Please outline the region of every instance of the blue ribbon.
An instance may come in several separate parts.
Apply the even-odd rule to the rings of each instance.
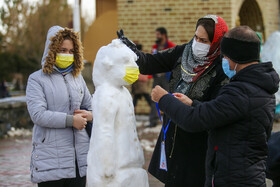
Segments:
[[[160,111],[159,107],[157,102],[155,103],[157,108],[157,109],[160,120],[162,122]]]
[[[171,119],[170,119],[165,129],[163,125],[162,126],[163,132],[164,134],[163,139],[165,142],[166,136],[166,135],[169,125],[171,121]]]
[[[162,129],[164,134],[163,138],[164,142],[166,138],[166,135],[169,125],[171,121],[171,119],[170,119],[165,129],[163,125],[162,124]],[[161,122],[162,122],[160,111],[159,107],[157,102],[156,101],[156,105],[159,117]],[[169,93],[169,94],[175,96],[173,94]]]

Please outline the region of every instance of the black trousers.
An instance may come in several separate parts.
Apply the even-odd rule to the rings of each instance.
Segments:
[[[141,97],[143,96],[147,102],[150,107],[152,103],[152,101],[149,94],[145,93],[142,94],[135,94],[133,99],[133,103],[135,107],[136,106],[139,99],[143,98]]]
[[[38,183],[38,187],[85,187],[86,185],[86,176],[82,177],[80,177],[78,167],[76,163],[76,178],[70,178],[62,179],[54,181],[50,181]]]

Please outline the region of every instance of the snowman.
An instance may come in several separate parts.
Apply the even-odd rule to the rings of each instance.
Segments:
[[[128,90],[125,86],[133,83],[138,79],[139,71],[138,67],[136,63],[137,57],[131,50],[118,39],[114,39],[110,44],[99,49],[95,61],[93,71],[93,81],[96,89],[92,99],[93,113],[93,125],[88,156],[87,181],[88,187],[148,187],[148,179],[146,171],[142,167],[144,163],[144,155],[136,131],[136,124],[134,112],[134,107],[132,102],[132,98]]]

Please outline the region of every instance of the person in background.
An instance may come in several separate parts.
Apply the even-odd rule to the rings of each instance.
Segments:
[[[89,147],[89,137],[85,129],[87,122],[92,121],[92,112],[79,109],[84,108],[91,110],[91,96],[84,80],[81,74],[83,67],[83,49],[79,38],[79,34],[70,29],[54,26],[49,29],[41,64],[43,68],[29,75],[26,92],[27,106],[30,116],[34,124],[32,142],[33,147],[30,166],[31,174],[31,181],[41,187],[57,186],[62,187],[86,187],[87,155]]]
[[[208,141],[208,147],[206,161],[206,178],[205,187],[211,187],[215,186],[224,187],[266,187],[266,160],[268,153],[268,148],[267,143],[271,133],[275,108],[275,94],[278,90],[279,86],[279,76],[274,69],[271,62],[266,62],[260,63],[260,40],[254,31],[247,26],[239,26],[226,33],[221,43],[221,52],[223,56],[223,69],[226,75],[230,78],[230,82],[222,88],[216,98],[207,102],[201,102],[191,99],[183,94],[174,92],[173,96],[159,86],[152,90],[152,100],[159,103],[159,108],[163,111],[181,128],[189,132],[202,132],[207,130],[209,132]]]
[[[137,50],[135,45],[128,39],[124,35],[122,30],[118,32],[119,38],[139,56],[137,63],[140,69],[140,73],[149,75],[157,73],[172,72],[169,85],[169,92],[178,92],[200,101],[208,101],[216,97],[221,87],[228,83],[228,79],[224,73],[222,67],[220,52],[220,43],[224,34],[228,31],[227,25],[221,17],[214,15],[208,15],[199,19],[196,25],[193,39],[188,43],[171,48],[156,54],[143,53]],[[187,132],[170,119],[167,115],[164,115],[162,129],[158,138],[148,170],[151,174],[164,183],[166,187],[182,186],[195,187],[203,187],[205,182],[205,162],[207,147],[207,139],[208,135],[207,131],[193,133]]]
[[[150,97],[148,85],[148,79],[149,81],[148,75],[145,75],[139,74],[139,78],[138,79],[132,86],[133,102],[135,108],[137,104],[139,99],[141,99],[143,96],[147,102],[148,105],[151,106],[152,101]]]
[[[0,83],[0,98],[3,98],[11,96],[10,95],[8,89],[7,84],[5,80],[2,80]]]
[[[163,27],[160,27],[155,30],[156,39],[155,43],[152,47],[152,54],[155,54],[159,52],[176,46],[175,44],[168,40],[168,35],[167,30]],[[171,72],[164,72],[166,73],[161,73],[153,74],[153,88],[157,85],[158,85],[166,89],[167,91],[169,88],[169,81]],[[149,118],[150,122],[149,127],[155,127],[157,124],[159,118],[158,115],[156,106],[154,102],[152,100],[151,106],[151,110]]]

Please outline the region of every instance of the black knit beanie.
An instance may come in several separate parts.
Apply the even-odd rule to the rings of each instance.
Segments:
[[[232,60],[232,61],[237,63],[240,64],[244,64],[256,61],[260,61],[260,42],[252,42],[244,41],[232,38],[224,37],[223,38],[221,42],[221,51],[222,55],[226,56]]]

